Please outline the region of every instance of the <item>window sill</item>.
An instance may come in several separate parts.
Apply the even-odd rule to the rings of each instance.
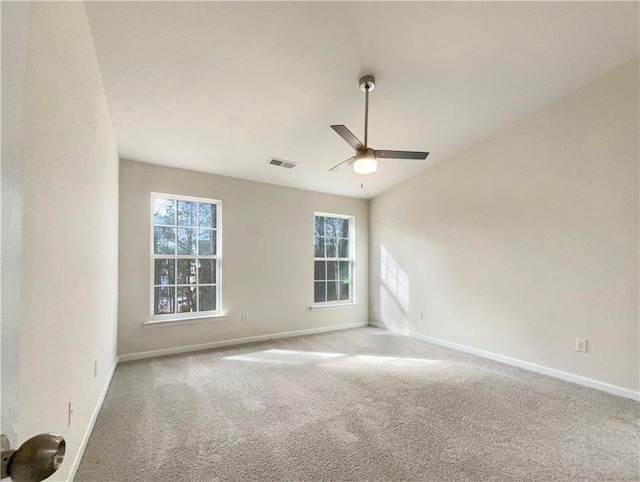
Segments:
[[[340,308],[353,307],[358,305],[359,304],[354,302],[350,302],[348,303],[338,303],[332,304],[314,305],[310,306],[309,309],[311,311],[317,311],[329,309],[336,309]]]
[[[210,321],[216,321],[225,319],[229,316],[226,314],[220,314],[216,315],[209,315],[197,317],[181,318],[171,318],[156,320],[152,320],[141,323],[145,327],[162,326],[181,325],[188,324],[205,322]]]

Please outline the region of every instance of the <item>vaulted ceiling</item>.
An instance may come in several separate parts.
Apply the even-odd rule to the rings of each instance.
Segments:
[[[104,2],[86,3],[121,157],[129,159],[317,191],[360,197],[373,196],[439,162],[638,55],[638,2]],[[328,126],[343,123],[358,137],[363,137],[364,98],[357,81],[364,74],[376,75],[376,90],[371,94],[369,142],[378,149],[430,150],[427,162],[382,160],[378,171],[368,177],[350,171],[328,172],[330,168],[354,153]],[[267,165],[270,155],[298,163],[297,168],[290,170]]]

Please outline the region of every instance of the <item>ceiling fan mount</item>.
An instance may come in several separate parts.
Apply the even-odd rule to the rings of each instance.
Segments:
[[[370,75],[366,75],[359,79],[360,90],[365,93],[368,89],[369,93],[375,89],[375,80],[374,76]]]
[[[344,161],[330,169],[330,171],[341,170],[353,165],[355,172],[361,174],[368,174],[377,171],[377,160],[383,158],[411,160],[424,160],[428,156],[428,152],[399,151],[383,150],[375,150],[368,146],[368,123],[369,95],[375,88],[375,78],[371,75],[367,75],[360,78],[359,82],[360,90],[365,93],[364,143],[360,142],[344,125],[331,125],[331,128],[339,135],[356,151],[354,156]]]

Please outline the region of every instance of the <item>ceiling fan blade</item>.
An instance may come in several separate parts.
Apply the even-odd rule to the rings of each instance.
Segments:
[[[422,160],[426,159],[429,154],[428,152],[401,151],[389,150],[375,150],[374,153],[377,159],[378,158],[407,159],[414,160]]]
[[[330,171],[334,171],[343,170],[352,165],[355,163],[356,157],[354,156],[350,158],[331,168]]]
[[[356,150],[360,149],[365,146],[343,125],[331,125],[331,128],[347,142],[352,148]]]

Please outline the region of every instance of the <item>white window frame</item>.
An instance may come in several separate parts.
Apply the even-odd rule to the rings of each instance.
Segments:
[[[219,200],[172,194],[152,192],[150,196],[150,246],[149,250],[150,256],[150,323],[190,320],[225,316],[222,313],[222,201]],[[215,229],[216,235],[216,255],[177,255],[177,238],[176,242],[176,254],[172,255],[162,254],[155,254],[154,235],[154,200],[155,196],[168,199],[206,203],[216,205],[216,225]],[[181,313],[174,313],[158,315],[154,314],[155,310],[155,261],[158,257],[164,259],[168,258],[176,260],[176,270],[178,259],[215,259],[216,281],[216,310]],[[178,285],[175,279],[176,295]],[[199,284],[193,285],[197,288]]]
[[[355,221],[355,216],[341,214],[322,212],[314,212],[312,229],[314,243],[312,243],[313,255],[313,277],[312,282],[313,292],[312,299],[313,299],[312,308],[316,308],[329,307],[343,305],[353,305],[356,303],[355,290],[356,286],[355,273],[355,240],[356,236]],[[315,261],[322,261],[324,260],[349,261],[350,296],[348,300],[341,300],[318,302],[315,301]],[[315,257],[315,219],[317,216],[344,219],[349,220],[349,258],[327,258],[325,252],[325,257]],[[338,246],[336,246],[336,254],[338,254]]]

